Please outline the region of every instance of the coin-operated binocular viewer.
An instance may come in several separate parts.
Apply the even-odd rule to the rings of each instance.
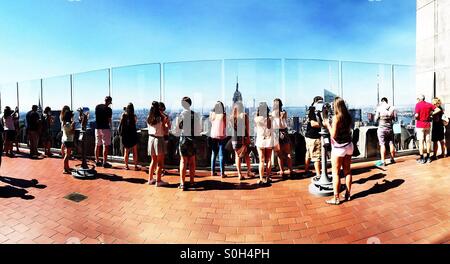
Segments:
[[[72,176],[78,178],[90,178],[95,177],[97,173],[94,165],[90,165],[87,163],[86,152],[86,143],[87,133],[90,128],[87,128],[87,123],[89,119],[89,107],[82,107],[77,110],[79,114],[79,120],[81,127],[79,130],[79,136],[78,140],[81,145],[82,164],[76,166],[76,169],[72,172]]]
[[[332,113],[331,104],[320,101],[314,105],[316,118],[320,125],[321,131],[319,134],[321,135],[321,175],[313,177],[309,186],[309,193],[320,196],[328,196],[333,195],[333,190],[332,179],[328,176],[327,169],[327,154],[331,149],[331,143],[330,134],[327,128],[323,125],[323,121],[331,118]]]

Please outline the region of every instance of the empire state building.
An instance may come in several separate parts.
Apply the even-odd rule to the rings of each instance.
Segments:
[[[242,102],[242,95],[240,91],[239,90],[239,85],[238,78],[236,84],[236,89],[233,96],[233,104],[235,104],[237,102]]]

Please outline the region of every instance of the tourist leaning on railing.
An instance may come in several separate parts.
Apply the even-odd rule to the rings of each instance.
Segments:
[[[226,177],[225,171],[224,156],[224,152],[227,136],[226,134],[227,122],[226,114],[224,106],[222,102],[218,101],[215,105],[214,109],[211,112],[209,118],[211,122],[210,144],[212,149],[211,160],[211,176],[216,176],[215,165],[217,157],[219,158],[220,172],[221,179]]]
[[[351,194],[352,177],[351,172],[351,163],[354,147],[352,141],[352,133],[351,128],[352,122],[352,118],[347,108],[344,100],[337,96],[334,101],[334,115],[332,119],[332,123],[330,125],[328,118],[324,118],[324,124],[330,132],[332,149],[331,153],[331,157],[333,181],[333,188],[334,196],[331,200],[327,200],[326,203],[336,205],[340,205],[340,186],[341,182],[339,173],[342,166],[345,177],[346,187],[346,192],[344,196],[344,200],[350,200]]]
[[[271,160],[272,152],[275,144],[274,140],[273,123],[272,118],[269,114],[269,109],[267,103],[263,102],[259,104],[259,105],[255,119],[256,131],[256,146],[258,150],[259,160],[259,174],[260,178],[257,183],[260,185],[264,183],[270,183],[271,179],[271,168],[272,164]]]
[[[153,101],[147,120],[148,128],[149,139],[148,144],[148,155],[151,156],[151,162],[149,170],[149,175],[148,184],[155,184],[156,187],[166,186],[169,184],[161,180],[161,175],[164,164],[163,164],[165,152],[164,147],[164,128],[167,123],[167,117],[161,114],[159,106],[159,102]],[[154,179],[154,174],[156,170],[156,179]]]
[[[119,133],[121,137],[121,142],[124,149],[124,155],[125,169],[129,171],[129,156],[131,150],[133,155],[134,167],[136,171],[139,170],[138,163],[138,148],[137,150],[138,137],[136,124],[137,122],[137,116],[135,115],[134,106],[132,103],[129,103],[125,109],[125,111],[122,115],[120,121],[120,126]]]
[[[287,112],[283,110],[283,104],[281,100],[277,98],[273,102],[273,110],[271,115],[273,122],[273,128],[275,132],[275,145],[274,149],[277,155],[278,159],[278,164],[280,169],[279,173],[284,179],[285,175],[284,173],[285,165],[285,160],[288,168],[288,175],[292,176],[292,158],[291,143],[289,138],[287,122]]]

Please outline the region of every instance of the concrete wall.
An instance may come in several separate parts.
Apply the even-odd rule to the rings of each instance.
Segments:
[[[447,112],[450,112],[450,0],[417,0],[417,58],[417,71],[416,86],[417,94],[426,94],[428,102],[434,96],[440,97],[446,105]],[[436,89],[434,89],[434,82],[436,82]]]

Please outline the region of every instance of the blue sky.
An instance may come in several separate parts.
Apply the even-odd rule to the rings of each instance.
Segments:
[[[1,0],[0,5],[0,82],[20,80],[136,63],[203,59],[264,57],[271,58],[318,58],[385,62],[389,63],[414,64],[415,58],[415,0],[384,0],[380,2],[371,2],[367,0],[159,0],[83,0],[76,2],[65,0]]]

